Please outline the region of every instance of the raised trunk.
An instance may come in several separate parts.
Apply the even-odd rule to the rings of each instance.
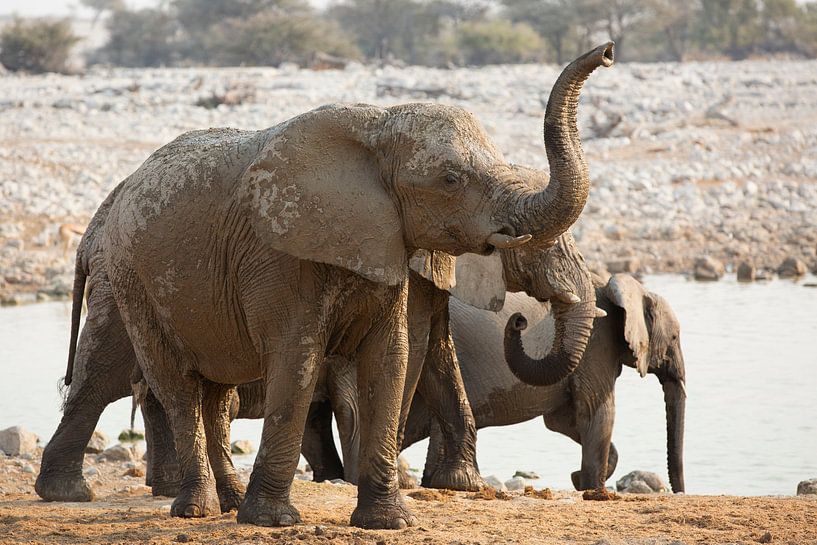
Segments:
[[[524,202],[519,216],[522,230],[546,238],[554,239],[564,232],[576,221],[588,198],[589,186],[588,168],[582,149],[577,124],[577,113],[580,91],[587,77],[599,66],[610,67],[613,63],[613,43],[609,42],[586,53],[568,65],[563,71],[552,88],[544,119],[544,141],[550,168],[550,181],[543,191],[529,195]]]
[[[662,382],[665,402],[667,425],[667,448],[668,470],[671,485],[673,492],[680,493],[685,491],[683,467],[683,448],[686,394],[679,380],[667,379]]]
[[[504,341],[505,360],[511,371],[521,381],[534,386],[544,386],[556,384],[572,373],[578,366],[582,358],[591,334],[595,315],[595,297],[590,300],[572,304],[553,302],[555,321],[555,335],[551,350],[541,359],[532,358],[525,353],[521,338],[521,331],[527,327],[527,320],[519,313],[513,314],[506,325]]]

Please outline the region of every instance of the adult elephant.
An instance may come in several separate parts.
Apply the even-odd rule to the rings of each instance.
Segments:
[[[641,375],[654,374],[662,385],[666,407],[668,471],[673,492],[684,492],[683,445],[686,390],[684,361],[680,343],[680,326],[669,304],[660,296],[647,290],[629,275],[617,274],[596,290],[596,304],[608,314],[596,319],[587,348],[576,371],[554,386],[532,386],[519,379],[529,377],[529,368],[539,366],[537,359],[546,354],[558,329],[551,308],[521,294],[510,294],[503,310],[497,314],[478,310],[452,299],[450,307],[452,331],[465,387],[478,428],[516,424],[541,416],[548,428],[566,435],[582,446],[581,470],[572,474],[573,485],[579,490],[601,488],[615,469],[617,454],[611,441],[615,410],[614,386],[623,366],[636,367]],[[406,430],[406,446],[431,435],[425,473],[431,472],[450,456],[440,436],[438,426],[422,396],[417,395],[413,403]]]
[[[124,201],[117,200],[123,187],[118,188],[101,208],[83,242],[97,250],[96,255],[101,255],[101,245],[93,242],[94,235],[106,221],[104,217],[112,207],[114,200],[126,211],[117,210],[120,228],[132,228],[138,233],[151,221],[162,215],[162,208],[175,206],[177,210],[190,212],[190,199],[176,199],[180,193],[191,190],[186,196],[201,200],[203,191],[196,192],[197,186],[184,178],[188,174],[202,175],[198,170],[206,171],[204,188],[212,190],[213,186],[229,177],[230,172],[240,171],[241,160],[247,152],[264,148],[262,141],[271,136],[266,143],[266,157],[249,169],[250,175],[244,174],[234,181],[233,186],[245,189],[239,202],[232,200],[225,219],[234,222],[230,227],[240,229],[242,233],[254,231],[252,212],[256,212],[262,219],[254,218],[255,222],[267,227],[275,234],[294,223],[298,224],[298,211],[293,209],[302,199],[303,195],[290,195],[292,202],[287,202],[278,211],[277,217],[271,217],[270,213],[276,212],[274,205],[276,197],[297,191],[297,184],[281,188],[274,185],[276,173],[272,166],[276,158],[281,160],[283,152],[299,149],[297,145],[303,143],[305,133],[295,120],[280,128],[268,131],[275,134],[254,134],[234,132],[217,135],[210,133],[194,133],[161,150],[134,175],[123,183],[126,189],[130,187],[131,191],[147,188],[143,194],[146,198],[146,206],[138,210],[121,206]],[[587,181],[586,166],[580,153],[580,146],[575,128],[575,109],[579,89],[584,79],[597,65],[609,65],[612,61],[612,45],[608,44],[584,56],[572,64],[555,87],[546,118],[546,140],[551,161],[551,182],[547,189],[540,192],[538,197],[524,187],[523,180],[534,181],[533,185],[542,186],[541,174],[537,172],[495,164],[480,178],[469,178],[470,183],[466,183],[463,176],[446,170],[443,186],[448,189],[437,190],[436,193],[467,195],[466,184],[479,192],[488,191],[504,205],[495,207],[494,214],[506,210],[507,206],[515,203],[522,206],[522,210],[511,210],[509,221],[520,221],[534,215],[542,228],[556,220],[552,208],[564,200],[566,194],[572,198],[586,193]],[[127,393],[124,386],[119,384],[109,387],[98,388],[99,384],[111,376],[124,377],[128,374],[112,369],[112,361],[120,361],[116,346],[104,346],[104,339],[117,336],[105,334],[98,338],[85,327],[77,354],[83,359],[72,374],[74,346],[78,329],[78,320],[81,296],[86,278],[110,291],[107,266],[99,266],[95,272],[83,264],[89,260],[78,260],[72,333],[72,347],[66,383],[74,382],[70,389],[62,422],[44,455],[42,470],[37,482],[37,492],[46,499],[91,499],[91,494],[81,475],[82,449],[105,404]],[[485,166],[485,161],[497,152],[489,147],[481,150],[468,138],[469,131],[476,131],[478,143],[487,144],[487,139],[472,120],[448,109],[435,113],[433,107],[416,106],[411,108],[400,108],[393,112],[358,108],[353,112],[341,112],[320,110],[304,117],[321,117],[331,114],[354,113],[346,122],[351,123],[346,129],[356,129],[339,140],[346,142],[351,137],[353,150],[366,156],[365,151],[357,148],[372,146],[372,141],[365,142],[360,139],[367,135],[370,139],[376,137],[370,132],[360,132],[362,126],[368,131],[377,120],[382,121],[386,135],[379,133],[378,137],[383,138],[396,133],[403,145],[409,140],[413,162],[409,161],[403,172],[389,171],[387,177],[394,185],[385,186],[394,191],[393,197],[401,197],[403,192],[411,192],[416,204],[421,197],[434,197],[436,187],[432,184],[419,181],[422,177],[417,172],[418,167],[426,173],[429,166],[429,149],[424,148],[422,138],[407,138],[404,125],[418,123],[423,126],[433,112],[436,124],[426,136],[432,140],[436,150],[446,152],[430,159],[449,159],[449,164],[445,167],[451,168],[451,160],[456,158],[456,153],[465,151],[471,154],[475,149],[482,152],[481,157],[469,156],[469,167]],[[89,304],[89,323],[100,323],[96,330],[104,333],[109,328],[123,330],[120,317],[109,311],[110,295],[107,304]],[[203,162],[191,172],[183,167],[174,180],[179,191],[175,193],[157,183],[157,179],[169,175],[174,165],[174,158],[184,157],[185,151],[194,156],[186,159],[199,159]],[[171,268],[165,270],[165,276],[151,278],[156,296],[163,298],[176,293],[179,289],[172,276],[179,276],[179,269]],[[229,390],[206,382],[205,387],[211,395],[213,390],[217,390],[215,395],[206,396],[202,405],[208,413],[224,408]],[[337,271],[333,268],[325,268],[307,260],[298,263],[298,274],[304,273],[304,268],[312,268],[313,280],[324,281]],[[210,145],[222,144],[224,139],[231,140],[236,147],[230,149],[223,164],[207,150],[201,150],[201,140]],[[318,124],[321,137],[338,137],[337,131],[345,128],[337,125],[344,120],[342,115],[329,115],[329,125]],[[362,262],[346,259],[344,263],[362,274],[380,278],[395,273],[387,268],[368,268],[361,271]],[[251,249],[245,244],[240,247],[221,248],[228,251],[228,258],[243,258],[246,263]],[[435,266],[428,272],[431,279],[446,287],[450,287],[451,280],[441,276],[441,270],[452,270]],[[499,246],[511,246],[513,241],[506,233],[489,236],[490,243]],[[239,291],[258,289],[257,283],[242,287],[235,284],[226,286],[234,299],[226,303],[234,303]],[[391,158],[390,166],[394,168],[401,158],[405,163],[406,157],[387,157],[380,149],[375,158],[379,165]],[[288,523],[297,519],[287,505],[281,519],[260,521],[274,523]],[[163,340],[160,347],[141,347],[145,351],[166,349],[177,339],[162,339],[161,330],[159,338]],[[202,514],[213,507],[208,500],[204,509],[198,504],[185,514]],[[414,233],[418,240],[428,237],[428,227],[412,224],[413,230],[422,232],[421,226],[426,232]],[[147,311],[153,302],[143,300],[133,307],[138,311]],[[250,216],[238,218],[231,214],[244,205]],[[284,137],[294,130],[293,136],[301,140],[291,147]],[[122,358],[133,360],[133,350],[126,346],[121,352]],[[222,269],[229,269],[229,263],[213,261],[211,256],[209,263]],[[380,491],[383,496],[393,498],[391,486],[381,487]],[[106,372],[101,374],[84,371],[89,366],[98,366]],[[537,235],[539,240],[550,240],[551,234],[545,229]],[[195,452],[182,450],[196,461],[201,461],[200,451]],[[193,481],[193,491],[201,493],[203,487],[201,480]],[[306,251],[317,251],[320,246],[313,241],[307,243]],[[261,259],[250,263],[251,267],[262,268],[266,263]],[[140,242],[148,244],[156,241],[148,233]],[[121,249],[131,253],[133,240],[129,240]],[[138,331],[133,331],[134,339],[145,341],[145,336]],[[197,234],[187,233],[194,243],[202,243]],[[377,498],[367,498],[363,495],[362,499],[370,504],[378,504]],[[389,511],[397,502],[385,501],[387,508],[380,511]],[[448,130],[448,141],[440,136],[440,129]],[[230,240],[223,238],[215,241],[229,247]],[[185,502],[183,495],[181,501],[177,501],[174,512],[179,513],[178,507]],[[323,155],[317,162],[319,166],[325,164],[327,156]],[[222,183],[218,189],[225,190],[231,187],[229,183]],[[216,416],[205,419],[205,423],[218,422]],[[447,225],[448,233],[463,234]],[[361,160],[361,155],[353,153],[349,156],[355,160]],[[196,272],[188,269],[184,276],[195,276]],[[410,183],[398,183],[402,177],[408,177]],[[144,270],[131,270],[134,275],[144,274]],[[177,230],[169,235],[178,237],[183,231]],[[320,199],[311,199],[304,204],[314,204]],[[333,339],[342,345],[334,347],[343,350],[342,340]],[[165,257],[165,264],[178,256]],[[263,184],[268,182],[272,184],[267,192]],[[192,411],[192,417],[198,421],[198,412]],[[198,467],[199,472],[209,476],[204,468]],[[296,163],[303,165],[304,157],[299,157]],[[160,322],[159,317],[153,315],[153,323]],[[395,510],[404,513],[398,502]],[[246,314],[240,317],[245,322],[238,325],[246,325]],[[418,157],[426,162],[418,166]],[[456,218],[448,214],[447,218],[456,222]],[[259,245],[261,241],[253,239],[253,245]],[[245,185],[250,185],[252,190],[247,193]],[[196,268],[200,267],[202,261],[196,260]],[[176,346],[167,350],[171,352],[180,348]],[[402,523],[393,519],[385,523]],[[159,406],[154,400],[148,406]],[[383,465],[382,451],[378,461]],[[97,290],[101,297],[105,290]],[[79,430],[73,436],[70,430]],[[345,333],[356,328],[350,326]],[[154,487],[157,487],[154,470]],[[101,311],[96,316],[94,308]],[[366,520],[358,521],[366,525]],[[84,380],[76,381],[77,376]],[[470,172],[473,177],[478,173]],[[448,121],[452,126],[446,127]],[[114,318],[106,321],[106,317]]]
[[[450,254],[485,253],[522,244],[534,234],[549,240],[564,232],[580,213],[588,193],[586,170],[565,178],[554,176],[542,191],[532,191],[506,162],[475,118],[460,108],[415,103],[386,109],[363,105],[322,107],[263,131],[212,130],[187,133],[153,154],[124,184],[111,207],[103,232],[105,264],[114,296],[148,385],[164,408],[173,431],[181,472],[181,487],[170,514],[194,518],[219,511],[205,441],[204,421],[217,418],[208,409],[223,407],[231,386],[262,378],[265,385],[265,424],[253,472],[237,521],[261,525],[292,525],[301,519],[290,501],[290,490],[308,410],[320,366],[328,352],[357,362],[361,429],[358,498],[351,524],[368,528],[400,528],[415,522],[396,488],[396,432],[404,391],[408,354],[407,306],[408,294],[408,256],[418,248]],[[591,68],[612,62],[609,43],[581,60]]]

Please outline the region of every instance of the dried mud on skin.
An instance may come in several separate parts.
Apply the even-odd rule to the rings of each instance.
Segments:
[[[582,501],[580,492],[552,491],[553,500],[540,500],[541,491],[506,494],[507,501],[473,501],[478,494],[422,489],[410,492],[405,502],[418,518],[418,526],[398,531],[373,531],[350,527],[348,523],[357,498],[355,486],[294,481],[291,499],[301,512],[304,523],[291,528],[266,528],[236,524],[235,512],[203,519],[177,519],[169,517],[170,498],[153,498],[141,478],[123,477],[124,466],[117,463],[99,463],[91,485],[98,499],[88,503],[50,503],[41,501],[33,492],[34,474],[21,472],[9,459],[0,461],[0,544],[170,544],[179,543],[236,544],[396,544],[419,545],[484,544],[593,545],[600,542],[612,545],[667,545],[675,541],[685,544],[768,543],[817,545],[817,497],[741,497],[719,496],[623,495],[615,502]]]

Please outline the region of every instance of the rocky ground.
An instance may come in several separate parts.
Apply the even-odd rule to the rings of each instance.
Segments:
[[[301,512],[304,523],[291,528],[265,528],[236,524],[234,513],[194,520],[173,519],[169,515],[171,498],[153,498],[144,483],[142,462],[101,460],[100,456],[86,455],[85,472],[97,499],[90,503],[44,503],[32,492],[40,457],[8,458],[0,454],[0,544],[148,543],[152,544],[191,543],[226,544],[289,543],[400,544],[423,545],[507,544],[665,545],[778,543],[796,545],[817,545],[817,496],[777,497],[747,497],[621,494],[616,501],[587,501],[577,492],[555,492],[548,499],[518,492],[509,494],[502,499],[485,499],[484,495],[416,489],[403,491],[406,501],[418,518],[418,526],[399,531],[370,531],[349,527],[348,521],[355,504],[356,488],[347,484],[313,483],[296,479],[293,485],[293,502]],[[247,471],[241,471],[242,478],[247,481]]]
[[[612,262],[632,271],[690,271],[696,258],[709,255],[733,267],[746,258],[761,268],[775,270],[787,256],[799,258],[811,269],[817,265],[817,61],[774,61],[724,63],[622,64],[592,75],[581,98],[580,121],[593,184],[590,199],[574,232],[588,260]],[[433,100],[461,105],[477,113],[510,161],[546,169],[541,139],[541,117],[548,93],[560,69],[555,66],[527,65],[448,70],[351,65],[344,70],[316,72],[293,67],[209,69],[92,69],[83,76],[32,76],[0,75],[0,299],[8,304],[64,296],[70,291],[76,235],[59,237],[61,224],[85,224],[108,191],[142,162],[150,152],[186,130],[217,126],[264,128],[321,104],[336,101],[387,104]]]

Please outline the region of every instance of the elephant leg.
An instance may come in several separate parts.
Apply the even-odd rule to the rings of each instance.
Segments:
[[[328,359],[329,391],[330,400],[337,423],[343,458],[343,479],[354,484],[358,484],[359,470],[360,428],[358,404],[358,392],[356,374],[356,368],[352,362],[345,358],[335,357]]]
[[[436,313],[432,319],[428,350],[418,386],[426,405],[435,416],[444,442],[444,456],[436,466],[434,472],[428,476],[424,473],[423,485],[429,487],[473,491],[481,489],[485,484],[477,469],[476,454],[476,424],[465,391],[449,327],[448,307],[445,303],[441,312]],[[404,442],[403,447],[409,446]]]
[[[427,451],[427,455],[421,483],[425,487],[432,487],[430,483],[431,476],[435,475],[439,466],[442,464],[446,457],[445,444],[438,421],[429,415],[429,443]]]
[[[262,438],[244,500],[239,508],[237,518],[238,522],[265,526],[291,526],[301,521],[300,513],[290,502],[290,492],[294,473],[297,467],[304,430],[310,405],[324,355],[325,345],[323,340],[324,332],[315,324],[301,323],[295,316],[291,325],[295,331],[311,331],[311,335],[291,335],[295,340],[275,344],[292,348],[285,351],[269,354],[265,363],[265,411]]]
[[[327,400],[313,401],[310,406],[302,444],[302,453],[312,468],[314,482],[344,478],[344,467],[336,449],[332,432],[332,411],[331,402]]]
[[[361,434],[359,457],[358,503],[351,517],[351,525],[373,529],[403,528],[415,524],[416,520],[405,505],[399,492],[397,469],[397,430],[404,390],[408,353],[407,325],[404,312],[407,283],[401,289],[403,301],[397,301],[390,310],[390,315],[375,317],[374,324],[358,348],[358,379]]]
[[[178,495],[181,482],[179,462],[175,449],[173,433],[165,411],[151,390],[148,389],[141,408],[145,425],[146,453],[146,485],[151,486],[153,496],[161,496],[174,497]]]
[[[615,413],[614,395],[611,393],[608,397],[593,413],[586,416],[579,416],[579,431],[581,436],[582,452],[582,461],[580,477],[580,490],[604,488],[606,480],[611,473],[607,465],[611,454],[611,442]]]
[[[64,405],[62,418],[56,431],[44,449],[40,471],[35,484],[35,492],[46,501],[89,501],[93,499],[93,493],[83,477],[82,468],[85,449],[92,435],[101,414],[107,405],[131,393],[129,377],[136,360],[124,325],[111,293],[107,280],[94,277],[89,285],[88,315],[79,340],[71,382]]]
[[[244,496],[245,489],[237,475],[232,461],[230,445],[230,420],[231,408],[238,394],[234,386],[219,384],[204,380],[203,415],[207,446],[207,452],[215,479],[220,507],[222,512],[227,512],[239,508]]]

